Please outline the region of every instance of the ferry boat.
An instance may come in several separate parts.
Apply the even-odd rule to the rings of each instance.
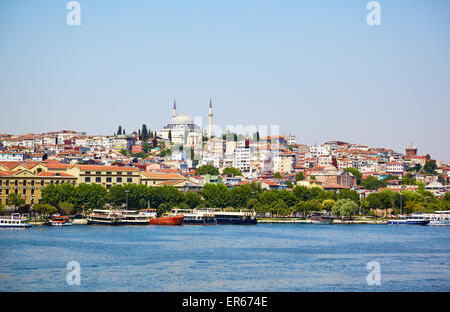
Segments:
[[[0,216],[0,227],[9,228],[28,228],[32,226],[32,225],[28,223],[30,219],[29,218],[29,214],[24,214],[20,215],[19,213],[14,213],[10,215],[12,216]]]
[[[426,218],[430,221],[429,224],[430,225],[437,225],[450,226],[450,211],[435,211],[434,213],[426,214],[422,214],[422,216]]]
[[[402,216],[398,219],[388,220],[387,224],[396,225],[426,225],[431,222],[428,219],[421,215],[413,215],[409,216]]]
[[[126,225],[148,225],[151,217],[150,215],[142,211],[138,211],[126,210],[121,212],[122,214],[122,219],[119,224]]]
[[[87,224],[104,225],[120,225],[122,222],[122,214],[120,211],[108,210],[97,209],[87,216]]]
[[[215,217],[214,210],[210,209],[204,210],[196,209],[192,210],[186,209],[175,209],[173,210],[174,214],[178,214],[181,210],[184,216],[183,220],[183,224],[200,225],[213,225],[217,224],[217,221]]]
[[[48,225],[55,226],[71,226],[72,224],[71,220],[70,220],[69,216],[60,216],[59,214],[55,214],[53,215],[52,215],[51,219],[48,223]]]
[[[256,225],[257,223],[257,219],[252,213],[248,212],[229,212],[215,211],[214,214],[217,221],[217,224],[222,224],[243,225]]]
[[[335,218],[336,217],[315,213],[317,214],[313,214],[310,218],[311,224],[318,224],[322,225],[327,224],[332,224]]]
[[[149,223],[151,225],[182,225],[183,221],[184,215],[180,214],[182,215],[174,215],[168,216],[156,217],[150,218]]]

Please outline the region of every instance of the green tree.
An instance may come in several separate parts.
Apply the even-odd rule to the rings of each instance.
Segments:
[[[206,174],[215,175],[219,175],[219,170],[215,167],[212,165],[206,164],[208,165],[204,165],[197,168],[195,172],[196,175],[208,175]]]
[[[280,172],[275,172],[273,176],[274,179],[282,179],[282,176]]]
[[[437,166],[435,162],[433,161],[428,161],[430,162],[426,162],[423,168],[424,172],[429,174],[433,174],[437,168]]]
[[[20,206],[25,204],[25,200],[22,195],[14,193],[10,193],[7,198],[8,202],[8,205],[16,207],[16,208]]]
[[[168,135],[169,142],[172,142],[172,133],[170,129]]]
[[[301,181],[305,179],[304,173],[302,172],[298,172],[295,177],[296,182],[297,181]]]
[[[47,218],[52,215],[58,212],[57,208],[49,204],[36,204],[33,206],[33,210],[34,210],[39,214],[45,218]]]
[[[143,147],[143,152],[147,154],[149,152],[150,148],[149,144],[146,142],[144,142]]]
[[[333,206],[334,206],[335,202],[335,200],[331,199],[327,199],[322,202],[322,207],[324,210],[331,211]]]
[[[206,203],[209,207],[218,208],[224,208],[230,205],[230,191],[225,185],[221,184],[206,184],[203,188],[201,193],[204,198]]]
[[[380,188],[383,188],[387,186],[387,182],[382,180],[378,180],[377,178],[373,176],[369,176],[367,179],[362,182],[361,181],[361,186],[369,190],[376,190]]]
[[[359,193],[354,190],[346,189],[342,189],[340,190],[339,191],[338,198],[341,199],[349,199],[353,200],[356,204],[359,204],[360,200],[360,198]]]
[[[142,135],[142,140],[145,141],[149,138],[149,135],[148,130],[146,124],[143,124],[142,126],[141,137]]]
[[[355,214],[358,208],[358,206],[353,200],[349,199],[340,199],[333,205],[332,209],[332,213],[337,216],[341,217],[350,217]]]
[[[127,156],[128,152],[126,149],[122,149],[119,151],[122,155]]]
[[[228,167],[223,170],[223,174],[229,176],[242,176],[242,172],[238,169],[233,167]]]
[[[77,186],[75,194],[76,194],[75,207],[78,209],[84,207],[87,209],[98,209],[103,208],[106,202],[107,198],[107,192],[106,188],[98,184],[90,184],[90,185],[82,183]]]
[[[117,135],[122,135],[122,127],[119,125],[117,133]]]
[[[201,197],[200,196],[197,192],[190,191],[185,194],[185,202],[190,208],[194,208],[198,206],[199,205],[201,201]]]
[[[246,207],[247,203],[252,197],[252,190],[251,186],[247,185],[243,185],[241,186],[233,187],[230,191],[229,193],[230,201],[231,206],[235,208],[242,208]]]
[[[351,173],[355,176],[358,186],[360,184],[362,179],[362,175],[360,171],[356,168],[350,167],[349,168],[345,168],[344,171]]]
[[[293,190],[293,194],[296,196],[299,201],[305,201],[309,200],[310,196],[310,191],[307,187],[303,186],[295,186]]]
[[[73,204],[68,202],[60,202],[58,205],[58,213],[61,215],[72,215],[76,213],[76,211]]]

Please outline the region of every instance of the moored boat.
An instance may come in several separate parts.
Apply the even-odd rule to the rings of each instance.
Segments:
[[[217,224],[222,224],[243,225],[256,225],[257,223],[257,219],[252,213],[248,212],[231,212],[215,211],[214,214],[217,221]]]
[[[313,214],[310,218],[311,224],[317,224],[321,225],[332,224],[335,218],[332,216],[325,215],[317,213],[318,214]]]
[[[429,224],[430,225],[450,226],[450,211],[435,211],[434,213],[430,213],[422,214],[422,216],[426,218],[430,221]]]
[[[184,216],[183,220],[183,224],[196,225],[213,225],[218,224],[214,215],[214,211],[210,209],[202,210],[204,209],[174,209],[172,213],[177,214],[182,213]]]
[[[429,224],[430,220],[420,215],[412,215],[410,216],[402,216],[401,215],[399,219],[394,219],[388,220],[387,224],[394,225],[425,225]]]
[[[149,223],[151,225],[181,225],[183,222],[184,215],[180,214],[182,215],[163,216],[161,217],[156,217],[150,218]]]
[[[118,211],[110,210],[105,210],[97,209],[87,216],[87,224],[102,225],[120,225],[122,221],[122,213]]]
[[[125,225],[148,225],[150,220],[151,216],[141,211],[126,210],[121,212],[122,214],[122,218],[120,222],[120,224]]]
[[[71,226],[72,224],[71,220],[70,220],[69,216],[60,216],[59,214],[55,214],[51,216],[51,219],[48,223],[48,225],[55,226]]]
[[[29,216],[28,214],[24,214],[20,215],[19,213],[14,213],[10,215],[12,216],[0,216],[0,227],[5,228],[28,228],[32,226],[32,225],[28,223],[29,221]]]

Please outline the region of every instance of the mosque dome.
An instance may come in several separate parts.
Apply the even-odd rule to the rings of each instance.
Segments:
[[[332,165],[329,165],[325,167],[323,171],[336,171],[337,169],[336,167]]]
[[[163,128],[166,129],[183,129],[196,130],[200,128],[196,125],[195,125],[194,121],[191,117],[181,114],[173,117],[170,123]]]
[[[194,124],[194,122],[192,118],[188,116],[186,116],[182,114],[181,114],[172,118],[171,123],[172,124],[184,125],[184,124],[188,125],[189,124]]]

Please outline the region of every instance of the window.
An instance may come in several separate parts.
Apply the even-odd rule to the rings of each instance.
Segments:
[[[101,177],[96,177],[95,180],[98,184],[99,183],[101,182]]]
[[[122,182],[122,178],[120,177],[118,177],[117,180],[118,183],[121,183]]]
[[[132,172],[127,172],[127,175],[132,175]]]
[[[112,182],[112,178],[111,177],[107,177],[106,180],[106,182]]]
[[[86,175],[90,175],[91,174],[90,171],[86,171],[85,173]]]
[[[106,172],[107,175],[111,175],[113,173],[111,172]]]
[[[97,175],[101,175],[101,172],[97,171],[96,174]]]
[[[85,182],[90,182],[91,181],[90,177],[85,177]]]
[[[132,182],[132,178],[127,178],[127,183],[131,183]]]

